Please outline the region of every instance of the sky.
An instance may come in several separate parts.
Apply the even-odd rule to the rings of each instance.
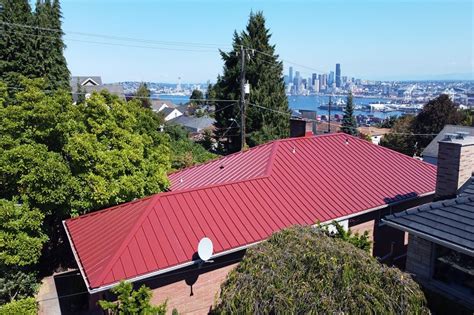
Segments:
[[[285,75],[290,65],[305,77],[313,73],[334,71],[336,62],[341,64],[342,74],[359,78],[376,80],[425,79],[474,79],[473,2],[468,0],[347,0],[295,1],[263,0],[167,0],[62,0],[64,38],[67,45],[65,53],[72,75],[101,75],[104,82],[135,81],[166,82],[197,82],[215,81],[223,66],[218,49],[229,50],[234,30],[242,31],[246,25],[251,11],[263,11],[267,26],[272,34],[271,43],[276,45],[276,52],[284,62]],[[119,41],[114,36],[128,39]]]

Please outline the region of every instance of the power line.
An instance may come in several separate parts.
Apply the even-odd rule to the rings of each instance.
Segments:
[[[156,40],[127,37],[111,35],[92,33],[81,32],[73,31],[63,31],[59,29],[55,29],[42,27],[34,26],[23,24],[4,22],[0,22],[0,24],[16,27],[30,29],[34,29],[53,32],[59,33],[70,34],[74,34],[83,36],[94,37],[109,39],[124,41],[140,42],[145,43],[150,43],[167,45],[176,46],[189,46],[207,48],[211,46],[220,47],[231,47],[230,45],[226,45],[211,43],[184,42],[172,41],[162,41]]]

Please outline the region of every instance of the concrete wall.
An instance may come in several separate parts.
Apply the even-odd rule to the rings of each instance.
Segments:
[[[406,271],[410,273],[415,274],[420,280],[427,279],[431,278],[432,274],[432,270],[434,250],[434,244],[429,241],[409,233],[408,247],[406,267]]]

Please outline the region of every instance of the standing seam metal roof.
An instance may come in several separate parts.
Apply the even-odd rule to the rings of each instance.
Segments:
[[[433,192],[436,179],[436,170],[434,166],[345,134],[333,134],[321,136],[279,140],[178,172],[170,175],[171,191],[154,195],[146,198],[65,221],[65,225],[90,289],[98,288],[112,284],[124,279],[129,279],[190,262],[194,259],[199,241],[202,237],[208,237],[214,242],[214,253],[218,254],[266,239],[274,232],[295,224],[314,224],[356,214],[366,210]]]

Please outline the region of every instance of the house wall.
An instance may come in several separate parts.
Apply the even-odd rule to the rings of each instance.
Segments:
[[[432,266],[434,251],[434,244],[429,241],[409,233],[407,257],[406,267],[406,271],[415,275],[419,278],[423,279],[427,279],[431,278],[432,272]]]

